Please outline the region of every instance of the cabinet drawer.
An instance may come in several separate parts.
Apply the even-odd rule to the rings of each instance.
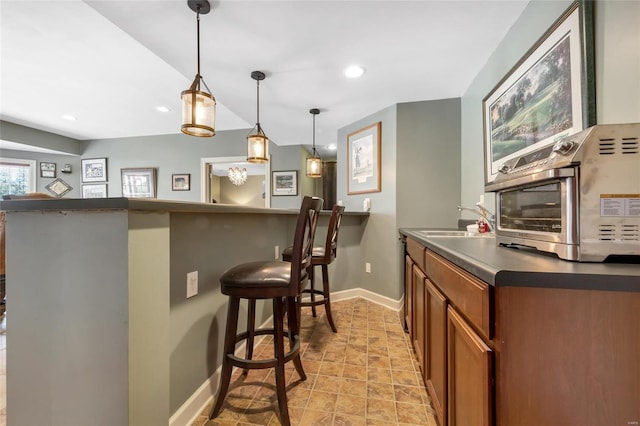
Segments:
[[[425,271],[425,247],[416,241],[410,238],[407,238],[406,243],[406,248],[409,255],[422,271]]]
[[[426,250],[425,259],[427,275],[444,294],[447,298],[483,337],[489,340],[493,338],[492,316],[493,317],[491,298],[492,287],[429,250]]]

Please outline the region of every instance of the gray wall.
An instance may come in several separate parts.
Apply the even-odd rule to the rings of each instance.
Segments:
[[[396,219],[398,227],[421,227],[427,225],[431,227],[457,228],[457,206],[460,202],[460,139],[461,100],[457,98],[398,104],[397,155],[397,215]]]
[[[321,196],[321,192],[317,193],[315,184],[316,179],[306,177],[306,158],[308,154],[306,150],[299,144],[294,146],[289,146],[277,147],[272,154],[271,172],[278,171],[297,170],[298,192],[298,196],[272,196],[271,203],[271,208],[293,208],[298,209],[301,204],[303,196]]]
[[[483,154],[482,100],[565,10],[572,2],[567,0],[555,1],[532,0],[484,66],[474,79],[462,98],[461,201],[463,205],[473,205],[484,192],[484,181]],[[640,14],[640,2],[603,0],[595,3],[595,45],[597,122],[602,124],[626,122],[640,122],[640,26],[637,21]],[[487,198],[486,206],[493,207],[493,195]]]
[[[364,271],[366,262],[371,263],[371,273],[362,275],[361,287],[398,301],[403,295],[402,278],[402,260],[403,248],[398,239],[398,227],[457,227],[456,207],[459,202],[460,170],[460,99],[455,99],[438,100],[396,104],[339,130],[337,199],[342,200],[347,209],[361,211],[363,200],[369,197],[371,201],[371,212],[362,238],[360,255],[349,261],[361,263],[355,267]],[[346,185],[347,134],[376,122],[381,121],[381,191],[374,193],[348,195]]]
[[[32,160],[36,160],[36,192],[45,193],[54,196],[44,187],[59,177],[70,185],[73,189],[63,197],[66,198],[82,198],[80,179],[80,157],[75,155],[69,155],[24,151],[20,151],[3,149],[0,153],[0,157]],[[56,178],[46,178],[40,177],[40,162],[51,162],[56,163]],[[60,171],[65,164],[71,164],[72,168],[72,173],[63,173]]]
[[[83,148],[82,142],[56,134],[39,130],[0,120],[0,139],[7,141],[30,145],[36,147],[59,151],[61,153],[65,153],[73,155],[81,155]]]

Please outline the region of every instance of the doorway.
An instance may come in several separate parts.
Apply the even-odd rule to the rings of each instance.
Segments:
[[[245,157],[238,156],[234,157],[217,157],[201,158],[202,189],[201,198],[202,203],[217,203],[249,206],[266,208],[270,208],[270,162],[263,164],[248,163]],[[234,185],[228,177],[229,168],[247,169],[247,178],[245,182],[239,185]]]

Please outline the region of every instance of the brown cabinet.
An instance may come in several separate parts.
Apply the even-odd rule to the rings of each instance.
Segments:
[[[413,286],[412,282],[413,272],[412,272],[414,263],[409,255],[405,256],[405,298],[404,302],[405,320],[405,326],[409,334],[411,339],[413,339],[413,328],[412,324],[413,318]]]
[[[446,298],[434,285],[428,278],[425,283],[426,296],[425,311],[426,322],[425,329],[425,361],[426,365],[425,380],[428,391],[431,396],[432,402],[438,418],[443,423],[442,419],[446,419],[446,394],[447,372],[446,368],[447,358],[447,302]]]
[[[424,353],[425,355],[425,324],[426,320],[425,301],[425,286],[426,276],[418,266],[414,263],[412,272],[413,276],[412,282],[413,284],[413,334],[412,341],[418,362],[424,379],[426,373]]]
[[[452,426],[465,426],[469,425],[490,426],[492,422],[492,351],[459,314],[450,305],[448,309],[447,336],[447,368],[448,398],[447,425]]]
[[[410,283],[411,321],[414,325],[412,341],[420,356],[423,375],[440,426],[446,426],[633,425],[640,425],[640,314],[640,292],[607,288],[601,275],[581,274],[586,286],[597,289],[563,288],[555,282],[561,274],[526,272],[511,284],[514,274],[495,288],[431,250],[407,238],[407,279]],[[502,270],[497,269],[496,281]]]
[[[405,279],[407,323],[410,327],[411,338],[427,389],[430,395],[440,426],[469,425],[489,425],[493,415],[493,398],[490,338],[493,332],[491,325],[492,311],[491,288],[486,284],[409,238],[407,242],[407,254],[405,264]]]

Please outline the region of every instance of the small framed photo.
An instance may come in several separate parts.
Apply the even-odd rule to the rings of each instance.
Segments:
[[[272,172],[272,196],[295,196],[298,194],[297,185],[297,169],[292,171],[276,171]]]
[[[107,198],[107,183],[101,183],[99,184],[90,184],[82,185],[82,198],[88,199],[89,198]]]
[[[347,135],[347,194],[355,194],[368,193],[381,191],[381,161],[380,157],[381,147],[381,123],[378,122]]]
[[[126,168],[121,169],[122,191],[122,197],[141,198],[156,198],[156,168]]]
[[[89,182],[107,182],[107,158],[95,158],[93,159],[81,159],[82,179],[82,183]]]
[[[48,162],[40,162],[40,177],[47,178],[55,178],[56,176],[56,163]]]
[[[190,191],[190,174],[172,174],[172,191]]]
[[[73,189],[69,184],[62,180],[63,179],[58,178],[44,187],[53,194],[58,197],[62,197],[63,196]]]

